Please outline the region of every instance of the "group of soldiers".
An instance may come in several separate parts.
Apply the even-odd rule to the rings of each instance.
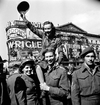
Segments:
[[[63,64],[64,57],[65,58],[60,37],[56,34],[56,30],[52,22],[48,21],[44,22],[43,27],[43,31],[41,31],[36,28],[27,20],[25,14],[22,13],[21,16],[26,25],[30,30],[41,38],[42,38],[42,49],[40,53],[38,58],[38,62],[36,62],[32,59],[24,59],[20,65],[15,65],[13,66],[14,74],[10,75],[7,79],[3,75],[3,64],[7,61],[5,61],[1,59],[0,64],[1,65],[2,65],[0,73],[0,105],[7,105],[5,104],[12,105],[100,105],[100,65],[95,63],[96,55],[96,54],[92,46],[85,49],[83,51],[80,55],[80,58],[82,58],[82,61],[78,62],[77,63],[81,65],[76,66],[75,63],[74,59],[73,61],[69,60],[65,61],[67,63]]]

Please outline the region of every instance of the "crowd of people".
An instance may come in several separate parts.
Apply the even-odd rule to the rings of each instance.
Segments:
[[[0,61],[0,105],[52,105],[100,105],[100,67],[99,65],[95,63],[96,55],[96,53],[91,45],[91,48],[90,46],[84,49],[82,53],[80,54],[80,58],[83,60],[76,63],[81,64],[77,66],[75,65],[76,61],[68,60],[64,61],[67,62],[64,64],[62,63],[64,56],[61,39],[60,39],[59,35],[56,35],[55,28],[52,22],[46,21],[43,25],[43,32],[40,31],[27,20],[24,14],[20,14],[23,20],[31,31],[36,34],[40,37],[42,38],[42,49],[39,55],[38,60],[37,62],[32,59],[26,59],[21,62],[21,64],[15,64],[13,67],[13,74],[8,76],[8,79],[4,74],[3,69],[3,65],[6,61],[1,59],[3,58],[1,56]]]

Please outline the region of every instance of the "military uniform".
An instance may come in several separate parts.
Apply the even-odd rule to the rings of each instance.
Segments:
[[[45,79],[46,83],[50,88],[49,93],[48,91],[46,99],[48,97],[47,101],[48,99],[48,101],[47,105],[67,105],[67,97],[69,93],[70,87],[69,86],[67,74],[66,70],[62,67],[60,66],[53,66],[52,69],[48,69],[46,73],[43,75],[45,75]]]
[[[94,72],[92,75],[90,71],[89,73],[89,68],[86,68],[88,67],[84,64],[86,63],[83,63],[81,68],[73,72],[72,77],[72,81],[71,92],[71,96],[73,105],[100,105],[100,68],[99,66],[95,66],[94,71]]]
[[[61,45],[62,43],[61,44],[61,39],[59,35],[56,35],[54,32],[54,36],[53,34],[51,39],[46,36],[44,32],[39,30],[32,25],[28,20],[26,26],[27,24],[27,26],[30,30],[41,38],[42,38],[42,48],[40,52],[40,59],[43,59],[44,58],[43,54],[46,48],[50,47],[56,49],[58,48],[58,52],[59,56],[58,62],[60,63],[63,57],[63,49]]]
[[[39,98],[39,89],[36,84],[39,84],[37,80],[37,78],[34,74],[34,79],[33,79],[30,77],[23,74],[14,74],[8,78],[7,81],[8,86],[9,90],[9,93],[11,101],[11,105],[40,105]]]

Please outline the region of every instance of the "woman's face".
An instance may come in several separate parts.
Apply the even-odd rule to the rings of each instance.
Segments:
[[[53,64],[55,60],[55,56],[54,56],[53,52],[46,52],[45,55],[45,59],[49,65],[52,65]]]
[[[29,76],[30,75],[34,74],[33,73],[33,70],[31,64],[26,64],[22,71],[23,71],[24,74]]]

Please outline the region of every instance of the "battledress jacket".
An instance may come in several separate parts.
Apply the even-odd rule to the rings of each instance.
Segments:
[[[95,66],[95,73],[93,74],[90,73],[86,65],[83,63],[81,68],[73,72],[72,76],[72,80],[71,93],[71,97],[73,105],[100,105],[100,66]]]
[[[45,80],[47,85],[50,86],[50,89],[48,93],[47,92],[48,101],[47,105],[67,105],[67,97],[69,93],[70,88],[69,85],[67,74],[67,72],[63,67],[59,66],[55,67],[55,65],[51,70],[47,70],[47,72],[45,72]]]

